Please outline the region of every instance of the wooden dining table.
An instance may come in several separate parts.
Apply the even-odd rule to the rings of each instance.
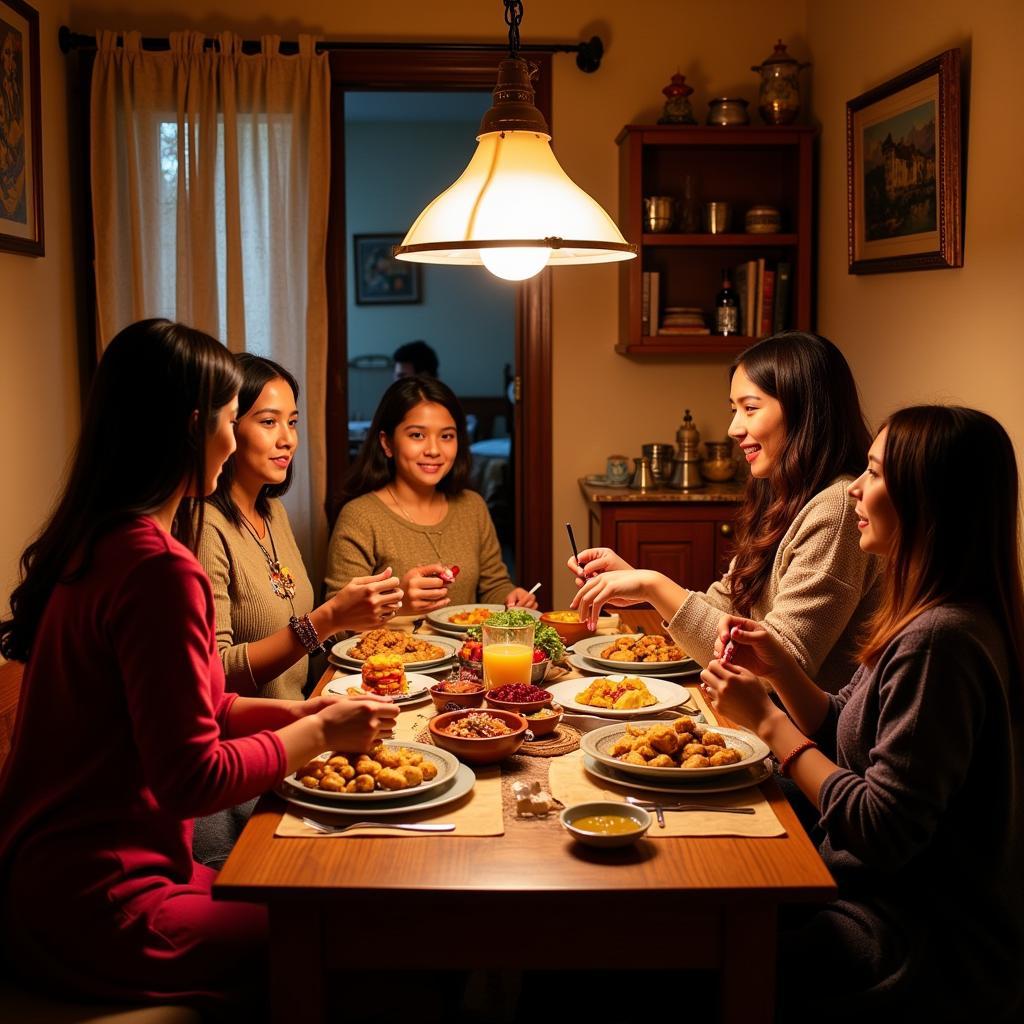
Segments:
[[[284,838],[273,835],[286,805],[273,794],[263,798],[214,884],[215,899],[256,901],[268,907],[271,945],[270,983],[272,1020],[315,1024],[326,1019],[330,971],[379,968],[371,948],[353,958],[351,944],[331,941],[331,936],[374,924],[410,930],[429,923],[429,941],[395,942],[386,950],[389,971],[494,968],[615,970],[692,968],[717,970],[721,1021],[760,1024],[773,1020],[777,917],[780,905],[832,899],[835,883],[779,788],[769,778],[761,788],[786,833],[772,838],[710,837],[645,839],[626,849],[595,849],[577,844],[561,828],[509,829],[501,836],[426,836],[411,838]],[[622,615],[624,623],[653,633],[662,627],[654,611],[631,611]]]

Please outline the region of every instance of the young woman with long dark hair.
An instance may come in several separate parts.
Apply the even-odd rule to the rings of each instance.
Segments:
[[[213,589],[218,644],[229,689],[247,695],[301,699],[307,682],[308,651],[292,621],[306,617],[320,641],[343,629],[360,630],[382,625],[400,605],[402,594],[390,569],[351,580],[325,603],[314,607],[314,594],[285,509],[279,498],[290,489],[294,456],[298,443],[298,384],[292,374],[272,360],[249,354],[235,356],[242,376],[235,433],[237,448],[225,463],[213,495],[208,500],[197,556],[210,578]]]
[[[793,780],[818,809],[825,836],[819,851],[839,885],[840,899],[823,908],[800,913],[783,933],[781,964],[782,1020],[826,1016],[831,1020],[900,1019],[904,1014],[933,1021],[1018,1021],[1024,994],[1024,817],[1024,737],[1021,726],[1024,679],[1024,595],[1021,582],[1017,462],[1003,427],[985,413],[957,407],[922,406],[895,412],[875,438],[864,473],[850,486],[861,547],[886,559],[885,590],[860,651],[861,667],[838,695],[824,694],[772,632],[745,618],[723,616],[715,654],[734,642],[728,665],[714,659],[701,676],[712,706],[764,738]],[[760,679],[770,680],[786,711],[768,700]]]
[[[603,606],[649,602],[662,614],[674,639],[702,665],[711,660],[721,612],[735,613],[760,620],[787,644],[800,663],[826,687],[835,690],[848,679],[856,657],[857,635],[877,601],[878,561],[858,548],[846,487],[862,466],[870,440],[850,368],[838,348],[824,337],[790,330],[767,338],[744,351],[731,369],[730,400],[734,413],[729,432],[744,453],[751,475],[737,520],[735,556],[725,577],[705,592],[694,591],[656,571],[635,569],[607,547],[580,551],[581,569],[572,558],[568,563],[582,588],[573,603],[584,619],[594,620]]]
[[[106,999],[209,1002],[256,975],[266,944],[266,913],[258,906],[212,902],[213,871],[192,861],[192,819],[260,794],[323,749],[366,749],[395,719],[393,703],[320,698],[303,703],[228,695],[214,634],[214,606],[208,579],[187,544],[203,526],[203,497],[213,491],[221,466],[233,450],[239,371],[225,347],[201,332],[164,320],[144,320],[127,327],[109,344],[97,368],[74,461],[55,513],[21,558],[22,581],[10,597],[11,616],[0,623],[0,654],[26,662],[12,747],[0,783],[0,935],[7,964],[49,989]]]
[[[330,596],[355,578],[391,565],[400,579],[404,614],[422,614],[453,604],[482,602],[536,608],[536,599],[511,581],[486,504],[478,494],[466,489],[471,465],[464,416],[454,392],[435,378],[416,376],[396,380],[383,395],[365,441],[348,475],[345,491],[347,500],[335,525],[329,547],[326,586]]]

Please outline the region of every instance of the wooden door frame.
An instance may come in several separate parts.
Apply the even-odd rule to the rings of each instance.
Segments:
[[[516,395],[513,438],[515,497],[516,582],[527,587],[539,581],[545,594],[551,595],[552,475],[551,444],[551,290],[550,269],[517,287],[515,338],[515,379]],[[488,51],[409,51],[384,48],[379,50],[335,51],[330,54],[332,83],[331,106],[331,168],[345,167],[344,132],[344,96],[347,91],[474,91],[494,89],[497,65],[505,54]],[[328,367],[326,392],[327,514],[332,526],[342,503],[341,485],[348,465],[347,332],[348,256],[346,241],[344,174],[331,173],[326,263],[328,302]],[[551,54],[530,53],[529,60],[537,65],[536,104],[551,126]]]

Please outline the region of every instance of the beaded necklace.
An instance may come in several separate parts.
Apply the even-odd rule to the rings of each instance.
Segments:
[[[272,554],[266,549],[253,525],[239,509],[239,514],[244,524],[264,555],[267,565],[272,592],[279,598],[288,600],[294,614],[292,602],[296,592],[296,586],[294,578],[287,567],[282,566],[276,551],[276,547],[268,519],[263,519],[267,537],[270,541]]]

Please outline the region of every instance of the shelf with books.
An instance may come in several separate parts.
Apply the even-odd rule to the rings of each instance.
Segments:
[[[620,266],[620,337],[615,351],[628,355],[658,355],[715,352],[733,354],[760,337],[786,327],[812,328],[813,300],[813,146],[816,130],[811,126],[724,128],[628,125],[620,134],[620,224],[628,240],[637,242],[641,257]],[[643,198],[652,195],[682,196],[697,194],[701,202],[728,202],[732,211],[731,232],[723,234],[693,232],[694,210],[679,219],[691,230],[656,233],[643,231]],[[725,273],[729,275],[740,297],[742,335],[727,337],[710,335],[715,297]],[[739,232],[747,209],[770,204],[781,211],[783,231],[763,234]]]

